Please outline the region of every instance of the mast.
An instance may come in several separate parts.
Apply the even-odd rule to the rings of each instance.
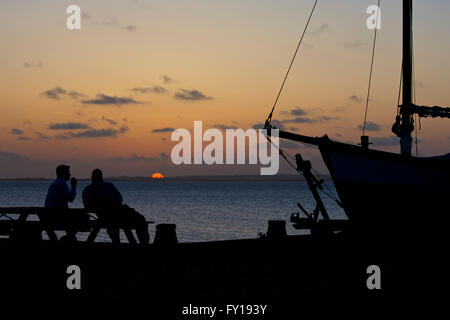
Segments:
[[[412,90],[413,72],[412,74],[413,64],[412,29],[412,0],[403,0],[403,63],[402,67],[403,75],[403,87],[402,106],[400,106],[401,120],[401,133],[400,137],[401,151],[401,155],[411,156],[412,142],[411,132],[414,130],[413,121]]]

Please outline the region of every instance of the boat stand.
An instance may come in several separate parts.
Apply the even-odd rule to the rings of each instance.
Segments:
[[[342,231],[348,223],[348,220],[334,220],[330,219],[326,209],[318,191],[323,189],[324,180],[316,178],[311,171],[312,167],[311,162],[303,159],[300,154],[296,154],[296,160],[297,170],[303,175],[316,202],[316,206],[312,213],[309,213],[298,201],[297,205],[306,217],[307,218],[301,218],[299,212],[292,213],[290,219],[293,224],[293,227],[298,230],[310,230],[312,234],[317,234],[332,233],[338,231]],[[319,219],[321,215],[323,219]]]

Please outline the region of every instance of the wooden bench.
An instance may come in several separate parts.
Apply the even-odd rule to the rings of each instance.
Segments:
[[[39,207],[0,207],[0,235],[7,235],[11,239],[19,233],[25,234],[30,231],[46,232],[50,240],[57,242],[59,240],[55,232],[71,229],[78,232],[90,232],[86,242],[93,243],[101,229],[116,228],[123,230],[130,244],[138,244],[131,230],[138,228],[137,224],[129,223],[108,223],[98,217],[97,213],[92,210],[77,208],[62,209]],[[65,214],[78,215],[88,215],[89,219],[82,222],[72,222],[68,223],[62,222],[52,222],[52,217],[61,216]],[[35,217],[35,220],[28,220],[29,217]],[[146,221],[147,224],[153,224],[153,221]]]

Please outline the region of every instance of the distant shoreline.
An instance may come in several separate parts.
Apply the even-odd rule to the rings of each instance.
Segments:
[[[112,177],[105,177],[105,180],[110,181],[125,181],[148,182],[152,181],[156,182],[171,181],[187,181],[185,182],[194,181],[248,181],[255,182],[262,181],[260,182],[275,181],[304,181],[303,176],[299,175],[278,175],[272,176],[250,175],[223,175],[219,176],[182,176],[168,177],[161,179],[153,179],[150,177],[135,176],[135,177],[124,176]],[[16,178],[6,179],[0,178],[0,182],[3,181],[50,181],[54,178]],[[327,175],[321,175],[321,179],[330,180],[330,177]],[[83,181],[90,180],[89,178],[81,178],[77,180]]]

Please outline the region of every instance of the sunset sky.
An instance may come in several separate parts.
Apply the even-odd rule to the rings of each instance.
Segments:
[[[194,120],[202,120],[204,128],[250,128],[266,119],[274,100],[314,1],[310,0],[160,0],[47,0],[1,0],[0,8],[0,178],[27,177],[53,177],[55,164],[64,163],[71,164],[73,175],[86,178],[94,167],[103,168],[106,176],[146,176],[159,171],[166,176],[212,174],[250,174],[259,172],[258,166],[177,167],[170,162],[170,152],[175,143],[170,141],[170,130],[178,128],[192,129]],[[339,141],[358,143],[364,114],[373,32],[366,28],[367,8],[376,0],[319,0],[318,6],[273,118],[279,127],[302,134],[317,136],[326,134]],[[442,0],[415,0],[414,6],[416,97],[419,105],[450,107],[450,2]],[[382,28],[378,34],[368,128],[374,148],[399,152],[398,142],[390,130],[395,118],[401,67],[401,0],[382,1]],[[450,153],[450,119],[421,119],[419,156]],[[82,11],[81,30],[68,30],[66,8],[72,4],[80,5]],[[312,158],[320,171],[325,172],[314,149],[286,144],[286,150],[293,155],[299,150],[307,158]],[[295,173],[283,167],[280,173]]]

